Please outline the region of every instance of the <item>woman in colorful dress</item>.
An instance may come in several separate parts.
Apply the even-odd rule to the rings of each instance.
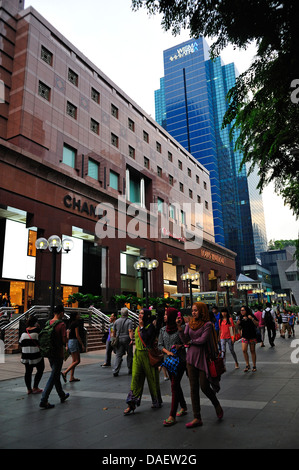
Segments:
[[[156,335],[155,320],[152,322],[151,314],[151,310],[143,308],[139,314],[139,325],[135,330],[135,350],[133,360],[132,375],[131,388],[126,400],[128,406],[124,411],[124,415],[127,415],[134,411],[137,406],[140,406],[144,386],[145,378],[147,380],[152,400],[152,408],[157,408],[161,407],[162,401],[159,382],[159,371],[157,367],[153,367],[150,363],[147,349],[151,347],[156,340]]]

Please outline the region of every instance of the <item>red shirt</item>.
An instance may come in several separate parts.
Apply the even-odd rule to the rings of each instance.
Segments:
[[[230,327],[234,327],[234,323],[231,317],[230,316],[230,321],[228,325],[226,319],[223,319],[221,323],[219,319],[219,327],[220,335],[220,339],[229,339],[231,338]]]
[[[56,350],[57,355],[54,356],[61,358],[64,358],[64,349],[63,347],[66,343],[67,337],[66,332],[66,328],[65,323],[62,321],[56,325],[55,328],[56,341],[57,351]],[[50,320],[50,324],[54,323],[55,319],[54,318]]]

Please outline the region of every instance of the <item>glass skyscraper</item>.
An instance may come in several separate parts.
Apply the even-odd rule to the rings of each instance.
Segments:
[[[224,65],[220,57],[213,61],[209,57],[209,50],[206,41],[201,36],[198,40],[192,39],[179,45],[164,51],[164,76],[160,82],[160,90],[155,91],[156,121],[163,127],[201,163],[210,171],[215,237],[215,242],[232,250],[237,253],[236,265],[237,273],[241,271],[241,266],[255,264],[260,257],[260,252],[265,251],[267,245],[262,198],[256,189],[258,178],[256,174],[247,178],[246,168],[240,170],[241,152],[234,150],[235,142],[229,139],[229,127],[222,128],[223,117],[227,108],[226,94],[235,83],[237,72],[233,63]]]

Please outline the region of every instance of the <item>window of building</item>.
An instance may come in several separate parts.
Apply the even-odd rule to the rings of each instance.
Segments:
[[[135,149],[131,146],[129,144],[128,148],[129,156],[134,159],[135,159]]]
[[[197,202],[200,203],[201,203],[201,196],[197,195]]]
[[[164,200],[161,198],[159,197],[157,198],[158,212],[163,213],[163,208]]]
[[[200,176],[196,175],[196,183],[199,184],[200,182],[199,177]]]
[[[50,87],[49,87],[43,83],[44,82],[39,81],[38,92],[39,95],[48,101],[50,101],[50,93],[51,91]]]
[[[73,85],[78,86],[78,74],[71,69],[69,67],[68,72],[68,81],[72,83]]]
[[[168,151],[168,161],[172,162],[173,161],[173,157],[171,152]]]
[[[188,176],[191,177],[192,175],[191,170],[189,167],[187,171],[188,171]]]
[[[41,46],[41,59],[45,61],[48,64],[52,66],[53,60],[53,55],[48,49],[43,46]]]
[[[143,131],[143,140],[147,143],[149,143],[149,134],[145,131]]]
[[[205,208],[208,209],[208,203],[209,202],[205,201]]]
[[[91,90],[91,99],[97,103],[98,105],[100,102],[100,94],[97,90],[92,87]]]
[[[189,196],[192,200],[193,196],[193,192],[190,188],[189,190]]]
[[[98,180],[99,168],[99,164],[93,160],[91,159],[89,159],[88,162],[88,176],[94,179]]]
[[[129,118],[128,119],[128,128],[133,132],[135,132],[135,124],[133,120]]]
[[[119,146],[118,142],[119,142],[118,136],[114,135],[116,134],[111,133],[111,144],[116,147],[118,148],[118,144]]]
[[[173,176],[171,175],[170,174],[168,180],[169,178],[169,184],[173,186]]]
[[[183,183],[180,182],[179,187],[181,192],[184,192],[184,187]]]
[[[204,185],[204,189],[207,189],[207,183],[205,182],[202,184]]]
[[[182,209],[181,212],[181,224],[185,225],[186,223],[186,216],[184,211]]]
[[[174,220],[176,219],[175,214],[175,209],[174,205],[171,204],[169,207],[169,217]]]
[[[149,160],[145,155],[144,157],[144,167],[148,169],[149,169]]]
[[[182,169],[182,161],[178,160],[178,167],[181,171]]]
[[[67,108],[66,113],[71,117],[74,119],[77,119],[77,107],[68,101],[67,102]]]
[[[62,162],[67,165],[73,168],[75,168],[76,150],[70,146],[69,146],[66,144],[64,144],[63,149],[63,155]]]
[[[160,177],[162,177],[162,168],[158,166],[157,167],[157,175]]]
[[[141,200],[140,191],[140,180],[139,180],[132,177],[130,179],[130,202],[138,204],[140,204]]]
[[[109,186],[114,189],[117,190],[119,189],[119,174],[111,170],[110,169],[110,173]]]
[[[99,134],[99,123],[93,119],[91,117],[90,123],[90,127],[91,131],[97,134]]]
[[[113,104],[111,104],[111,115],[117,119],[118,119],[118,108]]]
[[[37,239],[37,231],[30,229],[28,231],[28,241],[27,256],[34,257],[36,256],[36,248],[35,243]]]
[[[161,144],[158,142],[156,142],[156,149],[160,154],[161,152]]]

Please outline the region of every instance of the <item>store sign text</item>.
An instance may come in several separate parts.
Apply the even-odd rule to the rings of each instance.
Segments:
[[[220,264],[225,264],[225,258],[217,254],[211,252],[202,248],[201,251],[201,256],[206,259],[216,262]]]

